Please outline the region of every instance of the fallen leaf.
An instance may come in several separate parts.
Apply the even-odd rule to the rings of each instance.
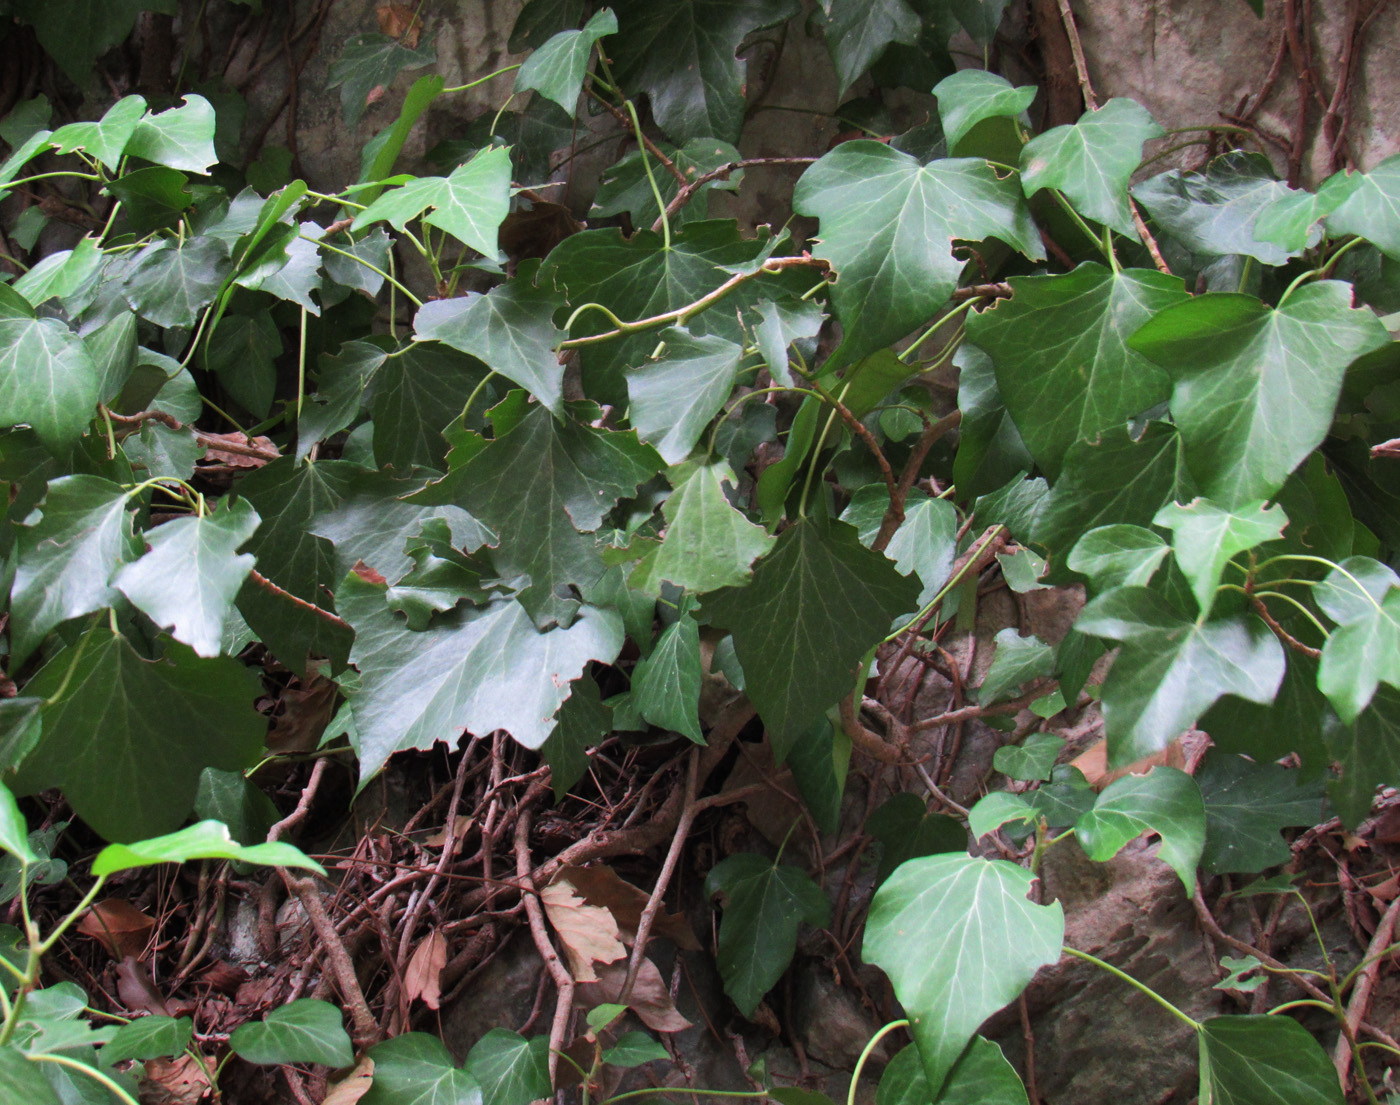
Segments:
[[[644,959],[627,1003],[629,1007],[649,1028],[659,1032],[679,1032],[691,1027],[691,1023],[680,1014],[658,969],[650,959]],[[619,963],[597,967],[597,981],[581,982],[576,989],[579,1000],[586,1008],[617,1001],[627,974],[627,964]]]
[[[447,962],[447,941],[438,930],[434,929],[429,935],[419,942],[405,971],[405,992],[409,1002],[419,997],[431,1009],[439,1009],[441,994],[440,988],[441,974]]]
[[[260,468],[278,457],[279,451],[274,442],[266,436],[251,438],[242,433],[217,434],[200,431],[199,436],[206,449],[204,459],[237,468]],[[255,451],[263,455],[251,455],[251,451]],[[229,449],[221,448],[220,445],[228,445]]]
[[[413,49],[418,45],[422,29],[422,21],[417,15],[415,8],[400,3],[387,3],[376,8],[376,15],[382,33],[393,38],[399,38],[404,46]]]
[[[140,1099],[146,1105],[197,1105],[209,1095],[212,1089],[211,1072],[215,1067],[212,1058],[205,1057],[200,1060],[189,1054],[183,1054],[173,1059],[157,1058],[144,1063],[145,1077]]]
[[[155,987],[148,965],[140,962],[133,956],[127,956],[116,967],[118,995],[126,1009],[133,1012],[144,1012],[159,1015],[172,1015],[168,1003]]]
[[[373,1083],[374,1061],[365,1055],[356,1065],[349,1075],[331,1087],[323,1100],[322,1105],[353,1105],[372,1088]]]
[[[1070,765],[1081,770],[1090,785],[1096,790],[1102,790],[1111,783],[1128,774],[1144,774],[1154,766],[1165,765],[1185,770],[1186,766],[1186,757],[1181,738],[1174,739],[1163,749],[1149,756],[1130,764],[1110,770],[1107,763],[1107,746],[1105,740],[1100,739],[1072,761]]]
[[[458,816],[454,826],[455,837],[454,848],[454,855],[459,854],[468,833],[475,824],[475,818]],[[445,825],[440,829],[426,837],[423,842],[426,847],[441,848],[446,845],[447,830]]]
[[[612,913],[605,907],[588,905],[568,879],[559,876],[539,894],[550,921],[558,933],[568,958],[573,976],[578,982],[592,982],[598,979],[593,963],[614,963],[628,954],[621,940],[618,924]]]
[[[138,955],[144,950],[155,924],[154,919],[124,900],[111,898],[95,904],[81,917],[76,930],[100,942],[115,960]]]
[[[339,689],[336,683],[319,675],[308,682],[300,682],[283,690],[279,700],[281,709],[273,715],[273,725],[267,737],[267,746],[270,751],[283,754],[312,752],[317,748],[322,735],[333,714]]]
[[[571,883],[588,904],[608,909],[616,920],[622,941],[629,945],[635,942],[636,931],[649,897],[646,892],[621,878],[611,867],[603,864],[586,867],[563,867],[559,874]],[[658,912],[653,922],[652,935],[664,935],[682,949],[699,950],[701,946],[683,914]]]
[[[199,974],[199,981],[218,991],[231,995],[239,991],[249,978],[247,973],[243,968],[220,959]]]

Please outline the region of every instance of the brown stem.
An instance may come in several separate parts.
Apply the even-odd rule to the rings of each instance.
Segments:
[[[313,879],[296,879],[284,868],[278,868],[279,873],[288,890],[297,896],[306,912],[319,944],[319,949],[328,961],[331,971],[346,1007],[351,1015],[354,1041],[359,1048],[368,1047],[380,1037],[379,1026],[370,1011],[357,977],[353,961],[328,916],[319,891]]]
[[[1158,243],[1147,226],[1135,202],[1130,197],[1129,205],[1132,212],[1134,224],[1140,239],[1147,249],[1159,271],[1167,275],[1173,275],[1160,250]]]
[[[330,612],[283,589],[254,569],[250,571],[250,579],[258,586],[272,594],[308,611],[329,624],[350,630],[349,624]]]
[[[962,413],[959,409],[926,426],[911,453],[891,494],[891,502],[871,547],[873,551],[883,552],[903,521],[905,501],[932,446],[947,433],[960,425]]]
[[[533,941],[555,984],[557,992],[556,1008],[550,1035],[549,1071],[552,1082],[558,1082],[556,1078],[559,1056],[565,1046],[569,1017],[571,1012],[575,981],[561,960],[550,939],[534,879],[528,842],[531,816],[528,810],[521,812],[515,827],[515,848],[517,877],[522,885],[522,896]]]
[[[664,221],[689,202],[702,187],[717,180],[728,180],[733,172],[756,166],[810,164],[816,161],[815,157],[762,157],[731,162],[685,183],[666,206],[664,217],[658,217],[652,228],[653,233],[659,233],[664,225]]]
[[[1251,603],[1254,610],[1273,632],[1280,641],[1292,650],[1315,660],[1320,660],[1322,655],[1321,650],[1307,645],[1289,634],[1272,615],[1262,600],[1255,595],[1251,595]]]
[[[1345,1026],[1347,1030],[1338,1041],[1334,1055],[1334,1061],[1342,1086],[1346,1086],[1355,1047],[1355,1036],[1367,1013],[1382,962],[1388,957],[1384,954],[1393,940],[1397,920],[1400,916],[1400,897],[1393,899],[1377,926],[1365,954],[1365,960],[1369,960],[1358,976],[1345,1014]],[[1358,1069],[1358,1077],[1365,1078],[1364,1069]],[[1358,1055],[1358,1068],[1362,1064]]]
[[[919,732],[927,729],[954,724],[968,720],[983,717],[1017,713],[1045,694],[1047,686],[1042,682],[1035,685],[1033,689],[1014,699],[1006,702],[987,706],[970,705],[915,722],[910,727],[911,732]]]
[[[1058,0],[1060,18],[1071,50],[1076,75],[1085,106],[1090,110],[1097,110],[1098,102],[1091,84],[1080,38],[1071,6],[1070,0]]]
[[[629,134],[639,139],[645,149],[663,165],[683,188],[689,183],[684,173],[640,129],[634,129],[630,117],[590,86],[585,85],[585,91],[607,110],[624,128]]]

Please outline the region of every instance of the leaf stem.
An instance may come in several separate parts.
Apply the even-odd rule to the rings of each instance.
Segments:
[[[886,1024],[879,1029],[866,1044],[857,1060],[850,1080],[847,1098],[847,1105],[855,1105],[859,1080],[863,1069],[874,1049],[885,1036],[897,1030],[909,1027],[911,1022],[907,1019],[900,1019]]]
[[[506,73],[519,69],[523,63],[518,63],[499,69],[487,75],[465,84],[441,89],[439,94],[455,93],[465,91],[476,87]]]
[[[1279,300],[1276,309],[1282,309],[1289,298],[1298,287],[1311,278],[1324,275],[1332,269],[1338,259],[1357,244],[1366,242],[1362,237],[1355,237],[1331,254],[1325,263],[1319,267],[1303,272],[1291,282]]]
[[[961,567],[954,571],[947,581],[924,607],[908,621],[885,637],[881,643],[890,643],[923,620],[946,599],[947,595],[959,585],[972,566],[978,564],[981,554],[999,540],[1004,540],[1007,531],[1004,526],[997,525],[989,528],[969,551]]]
[[[660,219],[663,236],[663,249],[669,253],[671,247],[671,234],[666,202],[658,186],[645,146],[641,143],[642,131],[635,107],[630,99],[625,99],[624,104],[638,138],[643,168],[660,213]]]
[[[60,178],[69,178],[93,181],[98,181],[102,179],[101,174],[94,173],[88,174],[69,171],[53,171],[11,181],[0,184],[0,190],[9,191],[23,185],[47,179]]]
[[[1050,188],[1050,192],[1058,204],[1078,227],[1086,238],[1103,254],[1113,268],[1117,271],[1117,262],[1111,246],[1106,246],[1101,238],[1089,226],[1058,189]]]
[[[1091,954],[1065,945],[1062,952],[1091,963],[1134,987],[1197,1031],[1203,1025],[1171,1003],[1147,986],[1111,964]]]
[[[107,1075],[94,1067],[68,1056],[44,1053],[24,1053],[28,1061],[52,1063],[81,1072],[101,1085],[127,1105],[138,1105],[137,1101],[128,1094],[120,1085]]]
[[[366,260],[353,253],[328,244],[322,239],[312,238],[305,235],[299,235],[304,239],[312,242],[327,250],[355,261],[380,276],[400,291],[420,309],[424,303],[408,289],[388,273]]]
[[[966,300],[942,316],[931,325],[897,357],[901,361],[907,363],[912,355],[947,322],[956,318],[971,308],[981,297],[974,297]]]

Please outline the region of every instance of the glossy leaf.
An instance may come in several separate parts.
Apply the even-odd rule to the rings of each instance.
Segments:
[[[1262,500],[1244,504],[1234,509],[1225,509],[1207,499],[1197,498],[1188,504],[1172,503],[1159,510],[1152,523],[1171,531],[1173,551],[1178,565],[1189,581],[1202,617],[1210,613],[1227,564],[1236,555],[1279,537],[1288,521],[1281,507],[1268,505]]]
[[[261,1021],[248,1022],[235,1029],[229,1040],[230,1049],[248,1062],[263,1065],[298,1064],[322,1064],[334,1069],[350,1066],[355,1059],[350,1037],[343,1026],[341,1010],[325,1001],[307,998],[297,1000],[268,1012]]]
[[[952,295],[965,262],[951,252],[955,239],[997,238],[1035,260],[1044,253],[1015,180],[999,178],[987,163],[973,159],[943,160],[921,166],[917,160],[878,142],[854,141],[841,144],[805,172],[795,188],[793,206],[799,213],[819,218],[821,243],[815,254],[829,260],[838,278],[830,293],[844,328],[843,359],[854,360],[902,337],[933,315]]]
[[[719,336],[697,336],[680,327],[670,327],[657,335],[666,347],[658,358],[628,374],[628,390],[630,395],[629,420],[641,439],[651,444],[668,464],[676,464],[687,457],[731,393],[743,353],[739,345]]]
[[[13,1044],[0,1045],[0,1092],[6,1100],[25,1103],[25,1105],[64,1105],[63,1099],[59,1097],[44,1075],[40,1063],[29,1059],[26,1054]]]
[[[1191,776],[1173,767],[1158,765],[1143,775],[1127,774],[1105,787],[1092,808],[1075,823],[1075,834],[1087,857],[1101,863],[1115,856],[1122,847],[1145,832],[1157,833],[1161,838],[1158,857],[1174,869],[1190,895],[1195,885],[1195,871],[1206,839],[1206,813],[1199,788]]]
[[[1350,557],[1328,574],[1322,585],[1314,589],[1316,601],[1328,617],[1338,623],[1323,646],[1317,683],[1345,724],[1354,721],[1372,700],[1381,681],[1400,688],[1400,577],[1382,563],[1365,557]]]
[[[217,821],[202,821],[174,833],[129,844],[112,844],[103,849],[93,861],[93,875],[105,875],[161,863],[183,863],[198,859],[224,859],[268,866],[303,868],[324,876],[324,869],[293,846],[278,842],[244,846],[232,840],[227,826]]]
[[[418,1032],[410,1032],[379,1043],[370,1049],[369,1057],[374,1063],[372,1088],[360,1099],[360,1105],[483,1105],[483,1088],[468,1071],[457,1067],[451,1054],[436,1036]]]
[[[66,298],[94,277],[101,267],[103,258],[94,238],[84,236],[73,249],[51,253],[14,282],[14,289],[33,304],[40,304],[52,298]]]
[[[1030,734],[1018,745],[1007,745],[997,749],[993,758],[993,767],[1014,779],[1025,781],[1037,780],[1045,781],[1050,779],[1052,770],[1058,757],[1065,747],[1065,739],[1053,733],[1035,732]]]
[[[389,466],[406,475],[416,466],[440,469],[445,467],[448,444],[442,432],[461,415],[462,410],[488,372],[478,361],[444,344],[417,341],[397,357],[389,358],[373,371],[366,396],[372,421],[375,458],[381,466]]]
[[[921,28],[920,18],[905,0],[830,0],[825,38],[838,78],[838,95],[843,96],[892,43],[916,44]]]
[[[176,1018],[164,1015],[149,1015],[132,1020],[119,1027],[113,1037],[98,1053],[99,1062],[107,1066],[126,1060],[142,1060],[178,1056],[191,1041],[193,1023],[190,1017]]]
[[[1009,862],[962,855],[943,855],[911,860],[898,869],[876,892],[867,922],[861,958],[884,969],[909,1020],[930,1089],[940,1091],[982,1021],[1015,999],[1039,968],[1059,960],[1064,934],[1064,915],[1060,904],[1038,905],[1027,899],[1033,879],[1031,873]],[[910,946],[922,948],[920,955],[910,956]]]
[[[126,155],[140,158],[172,169],[204,175],[219,160],[214,146],[215,124],[215,110],[204,96],[186,94],[181,106],[142,117],[123,150]]]
[[[933,498],[913,489],[906,499],[904,520],[886,547],[886,554],[902,574],[916,573],[923,586],[916,605],[921,606],[931,600],[950,575],[956,553],[958,521],[956,510],[948,500]],[[862,543],[868,545],[876,538],[889,503],[888,491],[883,484],[871,484],[857,490],[841,518],[856,526]]]
[[[23,864],[35,864],[39,859],[29,844],[27,825],[12,793],[4,784],[0,782],[0,848],[19,859]]]
[[[190,328],[195,327],[200,310],[213,302],[232,269],[227,244],[217,238],[205,236],[189,239],[183,242],[161,241],[147,247],[140,252],[126,277],[123,292],[132,309],[145,319],[160,326]]]
[[[1367,173],[1353,175],[1358,178],[1349,196],[1327,219],[1327,228],[1334,235],[1355,234],[1368,240],[1389,257],[1400,261],[1400,232],[1397,228],[1397,217],[1400,213],[1400,156],[1391,156],[1382,161]]]
[[[472,1046],[465,1065],[481,1087],[484,1105],[525,1105],[550,1095],[548,1036],[543,1035],[527,1038],[507,1029],[493,1028]]]
[[[1344,1099],[1335,1068],[1319,1044],[1301,1025],[1285,1016],[1243,1015],[1208,1018],[1198,1029],[1201,1077],[1200,1100],[1223,1105],[1343,1105]]]
[[[997,1044],[980,1036],[974,1036],[951,1070],[941,1090],[935,1095],[931,1090],[916,1046],[907,1046],[895,1055],[883,1073],[876,1094],[875,1105],[1028,1105],[1027,1092],[1013,1066],[1008,1062]]]
[[[956,819],[947,815],[930,813],[924,802],[912,793],[901,792],[893,795],[868,817],[865,828],[881,845],[880,861],[877,873],[877,882],[882,882],[902,864],[908,860],[931,854],[966,851],[967,833]]]
[[[52,451],[62,455],[80,435],[93,417],[100,394],[101,377],[98,368],[83,341],[56,318],[37,319],[32,317],[0,317],[0,425],[29,424]]]
[[[1102,591],[1121,586],[1146,586],[1171,552],[1170,546],[1154,531],[1135,525],[1106,525],[1089,531],[1076,542],[1067,559],[1068,568],[1089,578],[1096,590]]]
[[[86,152],[115,174],[127,145],[146,111],[147,103],[140,95],[129,95],[119,100],[108,109],[99,122],[79,121],[62,126],[51,135],[49,139],[56,153],[67,154],[79,150]]]
[[[1067,450],[1077,442],[1090,442],[1170,397],[1171,381],[1167,373],[1128,345],[1128,339],[1155,314],[1188,298],[1180,280],[1151,270],[1131,269],[1114,272],[1096,263],[1085,263],[1069,274],[1010,279],[1013,296],[968,319],[968,338],[992,357],[999,391],[1025,443],[1040,466],[1052,478],[1060,473]]]
[[[698,625],[690,615],[684,614],[662,631],[649,655],[637,664],[632,677],[632,702],[644,719],[654,724],[680,733],[698,744],[704,743],[697,716],[702,682],[701,656]]]
[[[604,37],[618,31],[617,18],[610,9],[604,8],[597,12],[581,30],[564,30],[554,35],[528,57],[515,77],[515,91],[534,90],[557,104],[573,118],[592,49]]]
[[[830,908],[824,892],[800,869],[789,865],[778,865],[755,853],[742,853],[726,858],[710,870],[705,883],[706,897],[725,894],[724,912],[720,922],[716,963],[728,994],[746,1017],[751,1016],[761,999],[783,974],[795,953],[799,926],[804,922],[821,928],[829,923]]]
[[[973,68],[961,70],[945,78],[934,87],[933,93],[938,99],[938,109],[948,147],[952,150],[979,123],[989,118],[1004,117],[1020,118],[1028,110],[1036,95],[1035,86],[1014,87],[999,75]]]
[[[1333,280],[1299,287],[1279,308],[1271,309],[1250,295],[1209,293],[1160,312],[1134,335],[1128,344],[1165,368],[1175,379],[1170,409],[1187,445],[1187,462],[1205,494],[1227,509],[1272,495],[1328,433],[1346,367],[1359,356],[1387,344],[1389,335],[1371,311],[1351,308],[1351,286]]]
[[[1362,185],[1365,178],[1363,174],[1340,172],[1330,177],[1320,185],[1315,193],[1300,191],[1284,195],[1262,210],[1255,224],[1254,233],[1258,240],[1271,243],[1291,252],[1302,251],[1316,236],[1316,224],[1346,202]]]
[[[915,606],[919,582],[899,574],[887,558],[862,546],[853,528],[837,521],[821,527],[809,520],[790,526],[755,569],[753,581],[747,587],[723,589],[706,597],[704,611],[712,623],[733,630],[736,653],[746,675],[746,691],[767,726],[781,735],[797,735],[853,686],[858,661],[887,634],[892,619]]]
[[[608,168],[594,198],[589,218],[628,213],[638,227],[649,225],[658,217],[657,201],[651,185],[654,180],[666,205],[679,193],[680,184],[671,173],[659,168],[651,154],[642,150],[634,150]],[[733,145],[710,138],[696,138],[679,147],[659,142],[658,147],[689,182],[722,167],[741,160],[741,154]],[[744,170],[736,169],[725,178],[713,180],[699,187],[685,205],[669,215],[672,229],[707,217],[708,202],[707,193],[713,190],[737,190],[744,178]],[[652,180],[647,177],[644,160],[652,167]]]
[[[1205,805],[1206,839],[1200,866],[1210,873],[1256,873],[1291,860],[1292,852],[1279,833],[1287,827],[1317,825],[1326,817],[1321,780],[1303,782],[1298,771],[1269,763],[1256,763],[1243,757],[1213,751],[1208,754],[1195,776]]]

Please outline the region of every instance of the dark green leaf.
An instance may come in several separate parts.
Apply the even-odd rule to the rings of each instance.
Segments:
[[[1159,764],[1143,775],[1127,774],[1105,787],[1092,808],[1076,821],[1075,833],[1087,857],[1101,863],[1115,856],[1126,844],[1146,832],[1160,835],[1159,858],[1175,870],[1190,895],[1195,887],[1195,870],[1205,843],[1207,825],[1202,796],[1194,779],[1183,771]]]
[[[950,501],[933,498],[915,490],[906,499],[905,518],[884,551],[902,574],[916,573],[923,586],[916,605],[921,606],[931,600],[950,575],[956,552],[958,520],[956,510]],[[857,490],[841,518],[856,526],[862,543],[868,545],[876,538],[889,503],[888,489],[882,484],[871,484]]]
[[[573,118],[590,56],[594,47],[602,37],[616,33],[618,29],[617,18],[610,9],[604,8],[597,12],[581,30],[562,30],[536,49],[524,63],[515,78],[515,91],[535,90],[558,105]]]
[[[98,1053],[99,1062],[106,1067],[125,1060],[144,1060],[178,1056],[189,1043],[192,1035],[193,1023],[190,1017],[175,1018],[162,1015],[150,1015],[138,1018],[120,1026],[112,1038]]]
[[[206,449],[189,429],[173,430],[159,422],[149,421],[142,424],[140,433],[131,435],[121,441],[122,452],[132,467],[137,479],[145,479],[161,477],[188,480],[194,472],[197,462],[205,455]]]
[[[261,749],[266,722],[252,707],[260,689],[251,671],[230,658],[201,659],[179,642],[168,642],[162,660],[144,661],[123,638],[103,626],[90,629],[75,645],[57,655],[29,682],[29,694],[47,698],[64,692],[43,714],[43,739],[22,765],[20,783],[33,789],[61,785],[74,810],[107,839],[132,840],[175,828],[191,811],[201,771],[208,766],[231,770],[247,767]],[[104,740],[92,740],[93,732],[104,733]]]
[[[248,1062],[264,1065],[297,1064],[322,1064],[333,1069],[349,1066],[355,1059],[350,1037],[343,1026],[341,1009],[326,1002],[310,998],[297,1000],[268,1012],[262,1021],[247,1022],[235,1029],[229,1040],[230,1049]]]
[[[644,167],[648,160],[652,163],[652,177],[661,193],[663,203],[669,204],[679,192],[680,184],[672,174],[658,167],[649,153],[636,149],[609,167],[594,197],[590,219],[627,213],[638,226],[650,225],[658,216],[657,201]],[[693,180],[741,159],[739,151],[732,145],[709,138],[697,138],[678,148],[662,142],[658,147],[688,180]],[[699,187],[685,205],[669,216],[672,229],[706,217],[708,206],[707,192],[716,189],[737,190],[744,177],[744,170],[737,169],[723,179],[716,179]]]
[[[29,424],[50,450],[61,456],[82,433],[94,415],[100,393],[101,375],[84,342],[58,320],[0,316],[0,425]]]
[[[645,720],[657,726],[678,732],[699,744],[705,743],[697,720],[702,681],[700,646],[698,625],[689,614],[683,614],[662,632],[651,653],[637,664],[632,677],[632,702]]]
[[[188,239],[183,242],[160,241],[142,250],[127,275],[122,291],[131,307],[144,319],[159,326],[191,328],[196,324],[200,310],[212,303],[232,269],[227,242],[208,236]]]
[[[194,806],[194,815],[201,820],[215,820],[228,825],[232,839],[244,844],[255,843],[266,839],[267,831],[282,817],[277,808],[260,788],[238,771],[223,771],[207,767],[201,774]]]
[[[382,274],[388,270],[390,242],[387,235],[382,228],[377,227],[352,238],[348,233],[334,236],[334,240],[321,245],[322,261],[327,277],[336,284],[361,292],[371,297],[376,295],[385,282]]]
[[[277,327],[267,313],[254,315],[225,315],[210,335],[205,346],[206,367],[217,374],[230,395],[242,406],[260,418],[267,418],[273,402],[277,379],[276,359],[282,352],[282,342]]]
[[[1032,680],[1047,677],[1055,670],[1055,650],[1035,635],[1022,637],[1014,627],[998,631],[995,640],[996,646],[992,662],[978,690],[978,702],[983,705],[990,705],[1013,696],[1015,691]]]
[[[1022,118],[1036,96],[1035,86],[1014,87],[1002,77],[980,69],[965,69],[945,78],[934,87],[933,93],[938,99],[939,112],[948,148],[953,149],[979,123],[986,119],[1002,117]]]
[[[1323,735],[1328,722],[1334,720],[1325,698],[1317,686],[1317,661],[1290,651],[1287,660],[1287,670],[1272,705],[1256,703],[1232,696],[1221,699],[1199,721],[1200,728],[1209,733],[1219,751],[1248,755],[1260,763],[1278,760],[1292,754],[1299,755],[1305,777],[1315,778],[1330,765],[1332,758],[1324,744]]]
[[[1345,1099],[1334,1066],[1317,1041],[1301,1025],[1285,1016],[1242,1015],[1210,1018],[1198,1028],[1201,1080],[1200,1099],[1221,1105],[1343,1105]]]
[[[1280,536],[1288,520],[1279,505],[1267,506],[1261,499],[1232,509],[1225,509],[1205,498],[1197,498],[1188,504],[1172,503],[1165,506],[1154,517],[1153,524],[1171,531],[1173,535],[1173,551],[1179,568],[1189,581],[1202,617],[1209,614],[1228,562],[1236,555]]]
[[[507,48],[515,54],[529,49],[537,49],[556,33],[578,26],[585,14],[584,0],[525,0],[511,32]]]
[[[960,492],[975,497],[1004,486],[1010,480],[1029,471],[1034,463],[1012,418],[1008,414],[998,387],[992,360],[984,351],[965,341],[954,355],[953,363],[959,370],[958,407],[963,412],[952,479]]]
[[[627,374],[630,398],[629,421],[642,439],[653,445],[668,464],[676,464],[687,457],[712,419],[730,396],[743,354],[739,345],[719,336],[697,336],[680,327],[669,327],[658,335],[666,347],[658,359]]]
[[[508,1029],[493,1028],[474,1044],[467,1058],[466,1068],[480,1085],[484,1105],[525,1105],[551,1095],[548,1036],[542,1035],[527,1039]]]
[[[141,11],[151,9],[173,12],[173,7],[165,0],[20,0],[9,7],[14,14],[33,27],[41,45],[71,80],[81,88],[87,87],[96,75],[95,64],[99,57],[126,39]]]
[[[130,226],[139,233],[146,233],[172,225],[195,202],[188,178],[184,173],[161,166],[151,166],[127,173],[106,185],[106,190],[122,203],[125,217]]]
[[[1026,1090],[1014,1068],[1005,1058],[997,1044],[975,1035],[951,1069],[941,1090],[936,1096],[931,1090],[916,1046],[904,1047],[892,1060],[881,1077],[876,1096],[876,1105],[1029,1105]]]
[[[372,371],[374,376],[367,390],[367,401],[373,424],[375,458],[381,466],[393,467],[404,475],[417,466],[442,469],[449,448],[443,432],[461,413],[466,403],[487,373],[479,361],[441,343],[416,342]]]
[[[1317,824],[1326,818],[1321,781],[1301,782],[1301,772],[1269,763],[1256,763],[1243,757],[1211,751],[1195,775],[1205,804],[1206,840],[1200,866],[1210,873],[1255,873],[1291,860],[1291,850],[1279,833],[1284,828]]]
[[[905,0],[830,0],[826,40],[838,78],[838,95],[844,96],[846,92],[884,52],[891,43],[915,44],[921,29],[920,18]]]
[[[1333,718],[1324,723],[1327,749],[1331,757],[1341,768],[1341,778],[1330,785],[1329,792],[1344,825],[1350,828],[1359,824],[1371,811],[1377,786],[1394,786],[1400,782],[1400,692],[1387,685],[1380,685],[1370,706],[1349,725],[1343,725]]]
[[[359,1105],[483,1105],[483,1090],[471,1073],[456,1067],[453,1057],[437,1037],[425,1033],[410,1032],[385,1041],[370,1049],[369,1056],[374,1064],[372,1087],[360,1100]]]
[[[822,528],[807,519],[784,530],[773,550],[756,566],[753,582],[746,587],[725,589],[707,596],[704,609],[711,622],[733,630],[737,656],[747,676],[746,691],[769,728],[783,735],[800,733],[852,687],[860,658],[886,635],[895,616],[914,608],[919,590],[917,581],[900,575],[887,558],[862,546],[853,527],[836,521]]]
[[[620,724],[614,725],[614,711],[602,702],[597,684],[591,677],[585,676],[571,685],[573,692],[556,715],[557,725],[540,749],[541,755],[550,767],[550,779],[556,801],[562,798],[586,773],[588,766],[587,749],[598,744],[615,728],[625,728]]]
[[[1045,255],[1015,179],[998,177],[986,162],[970,159],[936,161],[926,165],[879,142],[855,141],[841,144],[804,172],[794,192],[794,210],[821,219],[819,256],[829,260],[838,277],[830,293],[844,328],[844,359],[854,360],[899,339],[934,315],[955,291],[964,263],[952,253],[954,240],[996,237],[1034,260]]]
[[[908,1017],[930,1089],[941,1090],[981,1022],[1018,996],[1039,968],[1057,962],[1061,953],[1065,920],[1060,904],[1038,905],[1026,898],[1035,876],[1010,862],[960,855],[941,855],[912,860],[900,867],[876,892],[867,923],[861,958],[884,969]]]
[[[184,96],[182,105],[159,113],[145,115],[137,125],[124,150],[126,155],[140,158],[168,168],[203,175],[219,160],[214,148],[215,108],[202,96],[189,94]]]
[[[711,869],[704,887],[708,899],[722,892],[727,898],[720,924],[716,964],[724,981],[724,989],[746,1017],[752,1015],[759,1002],[784,973],[795,951],[799,925],[804,922],[819,928],[829,924],[830,908],[824,893],[801,869],[787,865],[777,865],[752,852],[730,856]]]
[[[345,122],[352,128],[357,126],[364,112],[371,93],[390,84],[401,72],[433,64],[436,60],[435,51],[429,43],[417,48],[409,48],[397,39],[381,34],[362,34],[349,37],[340,56],[328,69],[326,88],[340,87],[340,99]]]
[[[924,802],[912,793],[902,792],[894,795],[871,814],[866,823],[866,830],[882,845],[876,882],[883,882],[891,873],[908,860],[934,854],[966,851],[967,833],[956,819],[946,815],[930,813]]]
[[[1128,345],[1128,338],[1156,313],[1188,298],[1180,280],[1151,270],[1128,269],[1116,273],[1096,263],[1087,263],[1064,275],[1012,278],[1013,296],[968,319],[968,338],[987,353],[995,365],[997,387],[1025,443],[1044,472],[1053,478],[1059,475],[1067,451],[1077,442],[1089,442],[1170,397],[1172,383],[1166,373]]]

